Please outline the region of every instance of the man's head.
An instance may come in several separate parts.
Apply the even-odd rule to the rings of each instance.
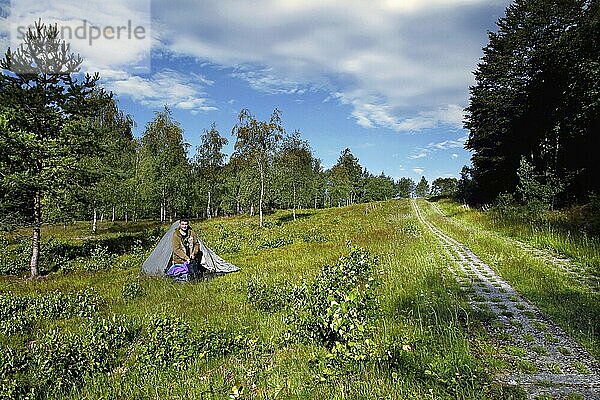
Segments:
[[[180,219],[179,224],[179,229],[184,232],[188,232],[187,231],[189,227],[189,220],[187,219]]]

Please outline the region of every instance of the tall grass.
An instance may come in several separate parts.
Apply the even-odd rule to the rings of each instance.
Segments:
[[[506,390],[493,384],[491,375],[503,366],[493,361],[494,349],[447,269],[447,261],[440,257],[435,239],[421,228],[407,201],[388,201],[366,207],[361,205],[325,210],[301,210],[298,221],[292,221],[289,210],[267,215],[265,228],[259,228],[256,219],[247,217],[221,218],[192,224],[207,244],[227,260],[241,267],[240,272],[203,282],[176,285],[166,280],[138,277],[140,264],[120,263],[98,271],[77,270],[51,274],[44,279],[32,281],[14,277],[0,277],[0,292],[7,296],[36,298],[57,291],[71,293],[91,287],[101,300],[94,318],[108,318],[107,329],[126,328],[132,337],[111,349],[111,336],[102,337],[112,361],[81,376],[81,384],[47,389],[32,397],[77,398],[296,398],[329,399],[366,398],[451,399],[509,398]],[[369,334],[374,345],[363,361],[340,359],[323,342],[290,337],[290,311],[284,307],[260,307],[254,296],[262,296],[260,305],[278,293],[274,288],[292,288],[313,282],[326,265],[333,265],[348,252],[348,241],[376,256],[379,283],[375,292],[379,306],[377,315],[370,316],[374,331]],[[2,348],[23,349],[33,341],[44,341],[46,333],[56,329],[58,337],[81,341],[81,345],[63,343],[68,348],[86,348],[88,319],[76,315],[52,319],[35,319],[30,329],[18,334],[0,334]],[[19,371],[0,377],[0,383],[9,386]],[[259,282],[266,289],[249,296],[253,282]],[[165,352],[160,339],[166,337],[174,347]],[[129,224],[123,230],[148,229],[147,225]],[[60,232],[62,239],[70,235],[61,228],[52,228],[47,233]],[[80,230],[73,230],[70,236],[81,236]]]

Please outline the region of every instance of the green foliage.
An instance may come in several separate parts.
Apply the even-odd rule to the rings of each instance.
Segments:
[[[194,347],[190,344],[192,340],[192,331],[188,324],[180,318],[156,316],[150,320],[149,325],[145,330],[139,355],[137,360],[146,368],[162,368],[174,366],[181,367],[185,365],[195,354]]]
[[[37,321],[77,318],[90,318],[97,313],[102,303],[101,299],[93,289],[86,289],[78,292],[68,293],[57,291],[40,296],[32,297],[15,295],[10,292],[0,293],[0,333],[7,335],[12,335],[29,331]]]
[[[27,241],[23,240],[16,244],[9,244],[8,241],[4,240],[0,247],[0,275],[17,275],[27,270],[29,265],[28,260],[25,256],[30,248]]]
[[[262,228],[263,222],[263,208],[265,196],[266,178],[269,169],[273,162],[273,158],[277,147],[283,137],[284,129],[282,125],[281,112],[276,108],[268,121],[260,121],[247,109],[243,109],[239,114],[238,118],[239,122],[232,128],[232,134],[237,138],[234,147],[236,156],[252,161],[245,166],[251,168],[258,167],[259,179],[259,197],[258,201],[259,215],[259,224]]]
[[[260,278],[254,278],[249,281],[247,287],[247,298],[249,303],[258,310],[269,312],[275,312],[289,309],[294,307],[297,299],[301,299],[305,297],[305,293],[306,287],[298,286],[291,287],[288,285],[277,284]]]
[[[115,259],[113,255],[109,253],[107,247],[96,246],[88,257],[77,258],[69,262],[68,265],[64,265],[62,269],[64,271],[80,270],[89,271],[97,271],[110,268]]]
[[[110,97],[105,92],[96,88],[99,75],[87,75],[79,83],[75,77],[84,61],[79,56],[70,52],[70,47],[61,39],[57,25],[46,25],[40,20],[29,30],[22,44],[13,52],[10,48],[0,62],[0,128],[2,135],[0,142],[0,168],[3,172],[0,181],[0,199],[7,198],[9,194],[20,199],[10,204],[25,207],[16,209],[12,206],[8,208],[33,224],[33,247],[31,269],[31,276],[38,275],[37,257],[44,199],[48,196],[58,195],[69,188],[85,186],[98,177],[87,159],[99,154],[99,141],[91,119],[98,107]]]
[[[521,197],[524,203],[532,208],[542,210],[550,208],[554,205],[554,198],[563,190],[564,186],[555,175],[549,172],[543,176],[536,173],[534,166],[522,156],[517,174],[519,181],[517,188],[517,192]]]
[[[600,52],[598,3],[584,1],[516,0],[507,7],[505,15],[497,21],[498,32],[489,32],[489,41],[475,73],[476,85],[470,88],[471,94],[465,126],[471,132],[465,146],[474,152],[472,157],[474,178],[480,203],[490,203],[499,193],[513,192],[519,183],[517,177],[521,157],[525,154],[536,170],[554,174],[554,179],[566,186],[563,201],[586,201],[590,192],[598,192],[598,163],[594,161],[594,155],[599,145],[598,129],[600,100],[599,92],[588,82],[597,82],[600,71],[598,60]]]
[[[132,300],[144,296],[144,289],[142,285],[139,280],[132,280],[124,283],[121,293],[122,293],[122,297],[126,300]]]
[[[365,180],[364,187],[364,193],[361,199],[364,202],[379,201],[388,200],[394,197],[395,193],[395,183],[393,179],[387,176],[383,172],[378,176],[372,176],[370,174],[363,178]]]
[[[336,164],[328,172],[329,206],[349,205],[356,203],[359,199],[360,191],[362,184],[362,175],[363,171],[358,159],[354,156],[349,148],[345,148],[341,153]]]
[[[399,197],[404,198],[410,198],[413,194],[415,190],[416,186],[416,183],[410,178],[402,177],[404,178],[400,178],[396,184],[397,186],[397,193]]]
[[[440,178],[435,179],[432,183],[431,188],[431,196],[435,196],[453,198],[456,194],[458,182],[456,178]]]
[[[417,184],[415,190],[415,195],[418,197],[427,197],[430,193],[430,188],[428,183],[425,177],[423,175],[420,180]]]
[[[12,335],[28,331],[32,327],[34,320],[33,314],[26,312],[30,310],[30,305],[27,298],[15,296],[9,292],[4,293],[0,293],[0,333],[7,335]]]
[[[249,351],[257,346],[258,340],[244,334],[220,329],[207,328],[197,331],[192,330],[190,326],[180,317],[153,315],[149,319],[141,335],[139,344],[136,348],[135,362],[143,372],[148,372],[159,369],[170,368],[180,369],[186,367],[192,360],[223,356],[242,351]]]
[[[162,223],[174,212],[185,213],[191,209],[191,196],[185,195],[191,192],[192,182],[190,178],[190,164],[187,157],[187,145],[184,141],[183,130],[180,125],[173,117],[170,109],[166,106],[163,111],[155,113],[154,119],[146,124],[146,128],[141,139],[141,146],[139,152],[139,184],[136,189],[140,194],[140,201],[144,206],[141,213],[158,217]]]
[[[225,186],[224,188],[225,159],[226,155],[222,151],[228,140],[220,135],[215,123],[213,123],[210,130],[204,130],[201,137],[201,144],[197,147],[195,156],[192,165],[192,170],[196,181],[193,190],[197,197],[196,204],[192,205],[193,210],[197,213],[201,212],[209,218],[219,214],[219,206],[223,201]]]
[[[143,262],[147,247],[154,246],[158,235],[162,234],[162,230],[151,229],[139,232],[128,232],[108,234],[102,236],[76,240],[69,238],[56,238],[50,237],[43,240],[41,244],[42,255],[40,259],[40,270],[44,272],[58,271],[69,272],[78,270],[97,271],[110,268],[114,265],[124,266]],[[31,241],[23,238],[19,238],[12,241],[2,238],[4,245],[0,247],[0,275],[20,275],[28,269],[29,261],[26,256],[31,248]]]
[[[417,237],[421,235],[421,228],[419,224],[413,220],[408,220],[401,229],[403,233],[414,237]]]
[[[352,246],[348,255],[341,257],[335,265],[324,267],[314,281],[301,288],[294,289],[294,300],[289,319],[291,330],[288,334],[290,338],[314,340],[326,347],[332,358],[342,362],[350,360],[357,361],[369,360],[375,355],[376,347],[373,338],[379,307],[375,292],[379,282],[377,266],[377,260],[371,257],[366,251]]]
[[[117,364],[121,350],[128,346],[136,335],[136,329],[125,321],[113,318],[95,318],[81,325],[77,330],[69,331],[52,329],[38,337],[27,348],[19,349],[7,347],[2,357],[5,364],[2,384],[18,398],[42,398],[63,393],[81,385],[87,378],[94,374],[110,372]]]

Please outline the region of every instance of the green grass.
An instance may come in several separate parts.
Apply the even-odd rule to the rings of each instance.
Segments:
[[[140,262],[145,254],[125,254],[118,257],[131,257],[132,262],[114,263],[112,268],[95,271],[78,270],[54,273],[34,281],[13,277],[0,277],[0,292],[33,298],[57,291],[71,293],[91,287],[101,299],[97,316],[117,319],[113,326],[130,328],[133,339],[118,349],[109,347],[106,351],[115,360],[108,370],[100,370],[84,376],[76,388],[48,386],[44,395],[56,398],[300,398],[324,399],[367,398],[412,398],[469,399],[492,398],[503,390],[491,383],[491,373],[511,367],[496,360],[496,352],[475,313],[470,310],[465,296],[448,271],[448,261],[438,254],[436,240],[420,226],[407,200],[378,203],[366,214],[362,205],[326,210],[302,210],[297,221],[291,221],[290,212],[283,211],[267,216],[265,228],[258,228],[256,218],[245,217],[221,218],[192,224],[203,239],[223,257],[241,268],[240,272],[204,282],[175,285],[166,280],[138,277]],[[339,257],[348,253],[348,240],[378,258],[381,284],[375,289],[380,311],[371,319],[375,329],[370,333],[374,351],[367,361],[336,360],[323,343],[286,336],[290,331],[289,312],[283,307],[264,312],[248,299],[249,282],[258,282],[266,288],[287,288],[312,282],[324,266],[335,264]],[[90,340],[87,318],[69,316],[62,318],[38,318],[33,321],[31,329],[20,334],[0,335],[0,344],[5,348],[20,349],[32,342],[45,343],[41,338],[55,329],[66,338]],[[124,231],[134,232],[156,228],[153,223],[131,224],[103,224],[97,237],[109,236]],[[62,239],[87,240],[86,224],[70,229],[49,226],[43,233]],[[162,342],[151,339],[157,334],[183,344],[162,353]],[[185,347],[186,340],[205,340],[207,348],[189,354]],[[163,316],[177,319],[166,323],[169,329],[160,328]],[[68,342],[54,351],[71,348]]]
[[[124,235],[149,239],[159,226],[154,222],[100,224],[98,235],[89,235],[89,222],[68,227],[48,226],[43,236],[85,247],[87,242],[102,240],[118,252],[101,256],[111,264],[85,263],[86,268],[66,268],[35,281],[14,277],[0,277],[0,293],[17,308],[19,299],[39,299],[45,311],[22,319],[22,325],[1,309],[2,330],[12,323],[13,330],[0,333],[1,357],[8,359],[26,348],[39,349],[60,362],[81,355],[61,352],[73,349],[92,349],[116,340],[109,329],[124,329],[132,340],[105,349],[111,367],[84,374],[76,388],[49,383],[37,397],[64,398],[183,398],[224,399],[282,398],[341,399],[352,398],[455,399],[524,398],[522,390],[493,384],[492,374],[514,370],[501,353],[520,355],[523,350],[516,347],[499,347],[483,328],[484,324],[503,326],[484,303],[477,311],[468,307],[467,294],[449,273],[453,263],[441,255],[438,240],[419,223],[407,200],[377,203],[366,213],[363,205],[323,210],[300,210],[296,222],[286,210],[266,216],[265,228],[258,227],[256,218],[242,217],[222,218],[192,223],[204,241],[224,258],[240,267],[242,271],[205,282],[177,285],[163,279],[139,277],[140,264],[153,246],[134,246],[118,253]],[[599,259],[595,239],[573,235],[566,237],[552,229],[503,225],[486,214],[447,202],[439,204],[451,218],[441,216],[424,202],[419,202],[422,212],[442,230],[468,246],[485,262],[598,357],[600,353],[599,322],[600,298],[564,274],[514,246],[508,236],[557,250],[586,265]],[[303,306],[292,288],[309,286],[327,265],[331,265],[348,252],[347,241],[378,258],[375,295],[379,306],[368,322],[374,328],[364,333],[372,343],[365,361],[344,359],[322,341],[301,339],[291,317]],[[77,310],[58,315],[52,308],[59,291],[68,294],[66,302],[92,287],[93,318],[76,316]],[[11,370],[3,369],[0,384],[3,394],[28,377],[18,376],[19,363]],[[532,374],[538,370],[527,360],[516,360],[517,370]],[[29,232],[22,230],[3,235],[5,243],[17,242]],[[56,334],[61,346],[51,348],[51,334]],[[60,377],[61,372],[55,368],[48,373]],[[177,345],[164,348],[164,341]]]

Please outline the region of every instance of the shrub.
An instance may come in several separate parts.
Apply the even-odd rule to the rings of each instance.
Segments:
[[[180,318],[157,316],[151,318],[150,324],[146,329],[142,342],[138,360],[141,364],[143,369],[149,369],[171,367],[182,367],[196,354],[196,350],[192,344],[192,336],[190,326]]]
[[[352,246],[348,255],[341,257],[334,266],[325,266],[315,280],[309,284],[294,290],[294,304],[290,309],[293,313],[287,318],[290,328],[286,335],[288,339],[294,338],[317,341],[325,345],[331,357],[338,361],[362,361],[370,359],[376,355],[376,347],[372,338],[378,313],[380,307],[375,292],[378,282],[377,260],[371,257],[366,251]]]
[[[89,318],[95,315],[99,310],[102,300],[92,289],[88,288],[74,293],[65,293],[58,291],[42,296],[36,297],[15,295],[10,292],[0,293],[0,334],[11,335],[28,332],[38,320],[42,319],[46,320],[65,319],[76,317]]]
[[[0,399],[4,399],[27,398],[26,393],[30,391],[24,381],[24,376],[27,370],[27,366],[29,361],[29,356],[25,348],[14,348],[7,346],[0,350]],[[32,398],[35,396],[28,396]]]
[[[63,393],[81,384],[86,378],[95,374],[108,372],[114,369],[122,358],[123,349],[127,349],[139,333],[130,323],[113,316],[112,318],[96,318],[86,322],[77,329],[69,331],[54,329],[40,335],[26,347],[20,348],[6,347],[0,354],[0,388],[5,398],[45,398],[53,394]]]
[[[101,299],[92,288],[87,288],[81,291],[67,294],[60,291],[56,291],[44,296],[35,299],[31,301],[30,312],[39,318],[58,319],[65,319],[74,317],[89,318],[98,312],[101,303]]]
[[[258,278],[253,278],[248,282],[247,291],[247,299],[257,310],[272,312],[281,310],[287,308],[290,304],[294,304],[294,299],[298,297],[293,294],[293,288],[288,286],[275,284],[266,282]]]
[[[9,244],[5,238],[4,241],[0,246],[0,275],[18,275],[23,273],[29,269],[29,259],[27,255],[30,251],[30,247],[28,241],[20,241],[15,244]]]
[[[125,282],[122,288],[122,297],[127,300],[132,300],[139,297],[143,296],[144,290],[138,279],[130,282]]]
[[[262,241],[259,246],[259,248],[264,249],[270,249],[282,247],[293,243],[293,239],[287,236],[276,236],[271,238],[267,238]]]

